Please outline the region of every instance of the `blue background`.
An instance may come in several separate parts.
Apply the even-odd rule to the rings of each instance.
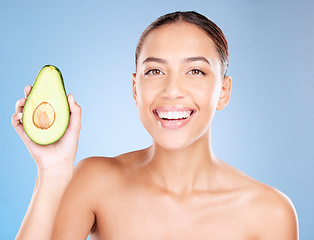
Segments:
[[[28,152],[11,125],[11,116],[14,112],[15,102],[23,96],[24,85],[32,85],[39,70],[46,64],[53,64],[61,69],[68,94],[72,92],[82,108],[82,128],[76,162],[91,155],[113,156],[121,153],[146,147],[151,144],[151,139],[140,122],[131,92],[131,75],[134,71],[134,53],[137,41],[142,31],[157,17],[168,12],[179,10],[195,10],[209,17],[223,29],[230,45],[230,66],[228,72],[233,77],[233,90],[230,105],[224,110],[217,112],[213,124],[213,145],[215,153],[222,159],[253,177],[277,188],[289,196],[297,209],[300,223],[300,239],[314,239],[313,223],[314,219],[314,126],[314,79],[313,75],[314,63],[314,1],[297,1],[250,0],[232,1],[168,0],[150,1],[87,1],[83,0],[61,1],[15,1],[1,1],[0,12],[0,78],[1,82],[0,95],[0,151],[1,155],[0,188],[0,239],[13,239],[19,228],[31,197],[36,177],[36,166]]]

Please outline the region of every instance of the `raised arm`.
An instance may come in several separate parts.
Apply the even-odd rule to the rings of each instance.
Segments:
[[[72,95],[67,96],[70,108],[70,119],[68,127],[62,138],[58,141],[52,144],[44,146],[38,145],[28,138],[24,130],[21,122],[22,116],[22,112],[26,99],[30,92],[31,87],[26,85],[25,90],[25,97],[16,102],[16,111],[12,118],[12,125],[25,144],[36,163],[38,170],[37,179],[33,195],[26,214],[16,238],[20,240],[35,239],[47,240],[51,238],[53,227],[62,196],[72,177],[73,172],[73,168],[77,147],[80,129],[81,113],[80,107],[75,101]]]

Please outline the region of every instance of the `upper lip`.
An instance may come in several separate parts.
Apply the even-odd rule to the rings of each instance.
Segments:
[[[189,107],[187,107],[183,105],[162,105],[164,106],[160,106],[154,109],[153,112],[162,112],[179,111],[195,111],[195,110]]]

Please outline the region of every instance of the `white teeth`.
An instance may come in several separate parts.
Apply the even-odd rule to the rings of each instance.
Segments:
[[[184,119],[190,116],[192,111],[172,111],[174,112],[169,111],[165,112],[161,112],[157,111],[156,113],[158,114],[159,118],[166,119],[181,119],[185,118]]]

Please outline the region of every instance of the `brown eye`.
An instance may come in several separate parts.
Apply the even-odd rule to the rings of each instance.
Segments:
[[[152,74],[155,75],[161,74],[160,73],[161,71],[157,69],[153,70],[152,69]]]
[[[147,75],[158,75],[163,74],[161,70],[157,69],[152,69],[148,71],[144,74]]]
[[[206,75],[204,72],[198,69],[193,69],[189,71],[188,74],[195,75]]]

